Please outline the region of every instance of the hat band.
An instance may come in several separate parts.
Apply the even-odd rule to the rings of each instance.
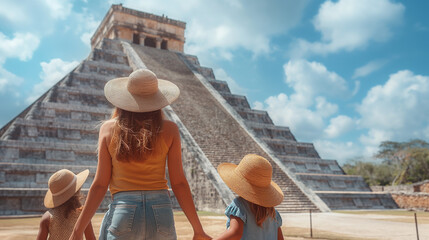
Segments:
[[[77,179],[76,175],[74,175],[74,177],[72,181],[64,188],[60,191],[55,193],[52,193],[52,196],[57,196],[63,194],[65,192],[76,183]]]

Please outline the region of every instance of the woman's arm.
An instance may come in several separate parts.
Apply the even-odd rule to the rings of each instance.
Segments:
[[[241,239],[242,235],[243,235],[244,223],[239,217],[233,216],[231,214],[230,219],[230,227],[217,238],[214,239],[219,240],[237,240]]]
[[[70,239],[82,239],[84,232],[102,201],[107,191],[111,176],[111,172],[112,168],[111,164],[111,158],[110,154],[108,150],[108,137],[110,133],[110,128],[106,126],[108,121],[101,126],[99,135],[98,152],[98,162],[97,169],[94,180],[90,188],[83,210],[78,219],[74,228],[73,233]]]
[[[278,230],[278,238],[276,239],[280,240],[284,240],[284,239],[281,227],[279,227]]]
[[[85,239],[88,240],[96,240],[96,239],[93,229],[92,223],[90,222],[86,228],[84,232],[85,236]]]
[[[50,214],[47,210],[42,217],[40,222],[38,235],[37,236],[37,240],[46,240],[48,237],[49,232]]]
[[[204,231],[201,224],[197,214],[188,183],[183,171],[181,155],[181,147],[179,130],[175,124],[171,124],[166,130],[170,134],[172,134],[172,138],[168,154],[168,169],[171,187],[177,199],[179,204],[189,221],[193,228],[194,234],[194,239],[212,239]]]

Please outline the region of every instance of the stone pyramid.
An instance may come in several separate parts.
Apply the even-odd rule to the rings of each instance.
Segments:
[[[374,209],[397,208],[389,194],[372,192],[360,176],[346,175],[336,161],[321,159],[312,143],[297,142],[289,128],[274,125],[267,112],[251,109],[246,97],[232,94],[226,82],[216,79],[211,69],[200,65],[197,57],[183,53],[185,23],[167,18],[126,8],[121,5],[112,5],[92,39],[92,50],[88,58],[0,130],[0,215],[12,215],[39,214],[43,212],[43,199],[50,175],[59,169],[66,168],[76,173],[85,169],[90,169],[91,174],[84,186],[84,193],[89,187],[95,174],[97,161],[96,149],[98,134],[98,127],[102,121],[110,118],[112,107],[105,98],[103,92],[104,84],[110,79],[129,75],[136,68],[147,68],[156,73],[158,77],[172,81],[181,88],[181,96],[174,104],[164,109],[165,116],[179,125],[182,142],[182,155],[185,172],[198,210],[222,212],[235,196],[223,182],[215,170],[221,162],[238,163],[245,154],[256,153],[268,159],[273,167],[273,180],[279,184],[285,194],[285,199],[277,208],[280,212],[327,211],[338,209]],[[110,198],[108,193],[99,210],[105,211]],[[173,197],[173,203],[178,206]]]

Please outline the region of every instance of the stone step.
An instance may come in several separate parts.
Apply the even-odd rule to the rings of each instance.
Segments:
[[[228,85],[226,81],[224,81],[216,79],[208,79],[210,84],[220,93],[222,94],[220,95],[231,93],[231,92]]]
[[[389,193],[362,192],[356,192],[334,191],[314,191],[332,210],[351,209],[393,209],[398,208],[397,204],[394,201]]]
[[[61,141],[70,143],[77,142],[75,143],[97,144],[98,138],[98,128],[99,122],[93,122],[85,124],[78,123],[75,121],[57,121],[54,119],[49,120],[51,121],[17,118],[10,127],[12,133],[5,139],[12,140],[17,140],[35,142],[50,142]]]
[[[41,102],[38,111],[34,111],[30,118],[31,119],[55,119],[59,121],[75,120],[76,121],[101,121],[109,119],[112,111],[112,108],[101,107],[85,106],[77,104],[71,104],[48,102]]]
[[[232,107],[240,109],[250,109],[250,106],[245,96],[237,95],[226,92],[220,92],[220,93],[224,98]]]
[[[52,174],[61,169],[68,169],[76,174],[86,169],[90,169],[90,173],[88,178],[82,188],[89,188],[92,182],[95,175],[97,161],[94,161],[94,164],[89,166],[79,165],[75,165],[33,164],[35,163],[30,164],[18,163],[0,162],[0,188],[46,188],[50,177]]]
[[[120,51],[108,49],[99,49],[95,48],[91,53],[88,59],[95,61],[99,61],[117,64],[122,64],[129,65],[127,56],[126,55],[123,51]]]
[[[0,162],[30,163],[47,164],[88,165],[95,165],[97,160],[96,153],[97,144],[88,144],[68,143],[56,141],[48,142],[38,142],[15,140],[0,140]]]
[[[352,191],[371,192],[371,190],[364,180],[361,176],[351,175],[326,174],[318,174],[298,173],[297,176],[301,181],[315,191]]]
[[[62,87],[60,86],[55,89],[56,92],[55,97],[50,99],[51,102],[67,103],[79,105],[110,108],[110,103],[106,99],[104,95],[104,91],[103,90],[79,87]]]
[[[78,71],[81,72],[92,73],[96,73],[102,75],[119,77],[128,76],[132,72],[132,68],[127,65],[123,64],[120,64],[104,62],[88,60],[86,60],[79,66]]]
[[[99,48],[105,50],[110,50],[123,52],[123,48],[120,40],[104,38],[101,42],[101,46],[96,46],[98,47],[94,49],[97,49]]]
[[[77,71],[68,75],[67,81],[66,82],[66,86],[72,87],[91,89],[102,90],[104,89],[104,85],[106,84],[108,80],[115,78],[117,76],[111,75],[102,75],[97,73],[93,73],[77,72]]]
[[[287,168],[288,167],[292,172],[301,173],[314,173],[333,174],[337,174],[341,175],[345,174],[344,172],[335,160],[327,160],[315,157],[290,156],[288,155],[278,155],[279,159],[281,159]]]
[[[0,188],[0,202],[2,203],[0,209],[0,215],[22,215],[43,214],[47,210],[44,206],[44,197],[48,189],[47,188]],[[104,198],[97,211],[100,212],[106,212],[111,201],[110,193],[108,191]],[[88,189],[82,188],[81,193],[86,196],[88,192]]]
[[[272,120],[271,119],[266,111],[263,111],[251,109],[236,109],[237,112],[244,120],[252,122],[269,124],[273,124]]]
[[[258,123],[254,122],[246,121],[246,125],[252,129],[256,134],[256,136],[260,138],[283,139],[296,142],[294,135],[293,135],[288,127],[283,127],[270,124]]]
[[[206,78],[210,80],[214,80],[215,78],[215,76],[213,72],[213,69],[208,67],[198,66],[200,67],[197,67],[198,70],[200,74],[204,76]]]

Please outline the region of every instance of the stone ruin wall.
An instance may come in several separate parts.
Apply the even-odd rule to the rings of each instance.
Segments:
[[[412,210],[418,210],[429,211],[429,180],[425,180],[425,181],[413,184],[406,185],[388,186],[373,186],[370,188],[374,191],[383,192],[389,192],[394,200],[400,208]]]

